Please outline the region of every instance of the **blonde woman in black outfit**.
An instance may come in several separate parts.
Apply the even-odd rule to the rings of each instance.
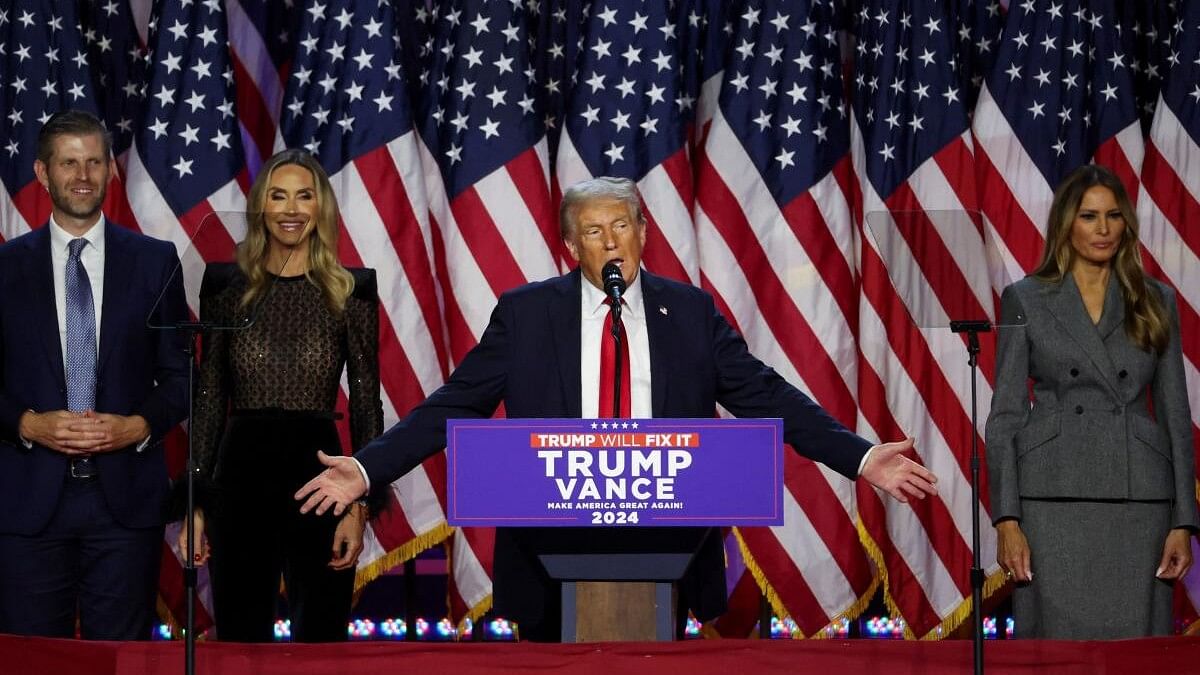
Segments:
[[[319,469],[316,450],[341,453],[334,412],[342,369],[347,368],[351,440],[356,451],[382,430],[377,348],[378,308],[374,270],[347,270],[337,262],[338,208],[329,180],[321,166],[307,153],[288,149],[271,158],[256,179],[249,196],[248,232],[238,251],[238,264],[209,265],[201,293],[201,317],[219,326],[253,314],[255,320],[247,330],[209,331],[204,337],[193,426],[198,468],[197,565],[210,559],[218,639],[234,641],[271,641],[281,574],[285,584],[294,641],[334,641],[346,639],[356,563],[367,518],[366,505],[358,504],[341,517],[298,515],[290,495]]]

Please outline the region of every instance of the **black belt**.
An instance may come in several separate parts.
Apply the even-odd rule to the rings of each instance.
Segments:
[[[82,456],[69,459],[69,476],[74,479],[91,479],[98,476],[96,462],[92,457]]]

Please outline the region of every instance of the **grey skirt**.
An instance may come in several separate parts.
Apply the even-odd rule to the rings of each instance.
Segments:
[[[1110,639],[1172,634],[1172,583],[1155,578],[1170,524],[1171,508],[1170,501],[1105,501],[1022,499],[1022,527],[1030,546],[1033,582],[1018,585],[1013,595],[1015,634],[1021,638],[1082,639]]]

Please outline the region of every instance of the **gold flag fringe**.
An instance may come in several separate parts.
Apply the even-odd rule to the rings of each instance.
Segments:
[[[903,615],[891,594],[889,577],[884,561],[882,551],[867,531],[861,518],[856,518],[856,524],[861,542],[875,565],[883,587],[885,604],[893,616],[903,619]],[[946,637],[971,615],[974,601],[968,597],[937,625],[919,639],[924,640],[937,640]],[[984,599],[988,598],[1007,582],[1003,572],[998,571],[985,579],[982,591]],[[912,630],[909,623],[905,620],[904,638],[910,640],[918,639]]]
[[[455,641],[460,640],[466,624],[469,620],[471,622],[473,631],[482,629],[482,626],[477,624],[478,620],[492,608],[493,602],[493,594],[490,593],[469,609],[464,617],[457,622],[456,627],[456,634]],[[520,637],[515,632],[514,637]]]
[[[782,618],[791,616],[778,593],[770,583],[741,536],[740,529],[735,527],[733,532],[737,540],[744,563],[752,575],[776,616]],[[845,610],[830,618],[830,623],[810,636],[806,636],[799,630],[793,635],[793,639],[821,639],[830,637],[827,629],[844,619],[853,619],[858,617],[867,607],[878,588],[879,579],[875,578],[867,590],[860,596]],[[705,632],[706,637],[711,633],[715,634],[715,628]]]
[[[429,548],[442,542],[453,532],[453,528],[444,521],[433,529],[414,538],[367,565],[358,569],[356,573],[354,588],[356,592],[360,590],[373,580],[388,570],[413,558]]]

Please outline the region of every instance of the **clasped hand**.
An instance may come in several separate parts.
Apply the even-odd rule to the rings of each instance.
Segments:
[[[60,410],[41,413],[25,412],[19,420],[19,435],[24,439],[64,454],[74,456],[107,452],[138,443],[148,437],[150,432],[149,426],[145,419],[139,415],[127,416],[90,411],[74,412]]]

